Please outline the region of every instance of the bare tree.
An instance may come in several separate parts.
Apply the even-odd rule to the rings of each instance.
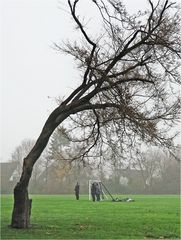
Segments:
[[[35,144],[35,140],[29,139],[25,139],[20,143],[21,144],[17,146],[11,155],[11,160],[12,162],[16,162],[18,163],[17,172],[20,178],[21,175],[23,163],[23,158],[27,155],[34,145]],[[39,166],[37,167],[35,167],[33,173],[32,178],[36,178],[36,176],[39,170]]]
[[[130,16],[121,2],[117,0],[91,0],[92,4],[99,10],[103,25],[99,37],[96,38],[90,37],[77,12],[79,0],[72,1],[68,0],[68,4],[71,15],[78,29],[82,35],[83,40],[72,43],[66,43],[65,47],[55,44],[57,49],[73,56],[77,62],[79,69],[82,73],[79,86],[65,99],[61,103],[49,116],[33,148],[24,159],[23,171],[21,177],[14,190],[14,205],[11,226],[17,228],[27,228],[30,222],[31,202],[28,196],[28,186],[34,165],[37,160],[46,146],[51,135],[58,125],[67,120],[73,121],[74,125],[74,130],[72,134],[73,141],[78,141],[81,147],[77,158],[84,160],[87,156],[87,161],[103,154],[109,145],[116,155],[116,148],[121,148],[122,153],[135,146],[137,142],[153,143],[167,147],[171,146],[173,136],[169,136],[167,127],[171,128],[178,119],[178,115],[180,112],[180,102],[176,86],[181,83],[178,71],[181,51],[180,26],[179,8],[173,3],[168,0],[159,1],[155,6],[151,0],[148,1],[150,7],[149,11]]]
[[[21,176],[22,169],[23,163],[23,159],[30,151],[34,145],[35,144],[35,140],[29,139],[25,139],[20,143],[21,144],[16,147],[11,156],[11,160],[12,162],[16,162],[18,163],[16,171],[17,175],[17,178]],[[45,164],[47,156],[44,155],[47,155],[45,151],[44,152],[42,156],[41,154],[41,157],[34,167],[34,171],[32,172],[31,183],[32,187],[33,185],[33,189],[37,188],[36,187],[38,178],[43,169],[43,165]]]
[[[27,155],[34,145],[35,143],[35,141],[31,139],[24,139],[14,150],[11,155],[11,161],[18,162],[20,162],[21,165],[22,163],[23,158]]]
[[[153,186],[155,180],[161,179],[163,174],[164,174],[168,158],[160,149],[156,148],[150,148],[146,151],[139,154],[139,155],[133,164],[135,168],[139,170],[140,174],[144,184],[144,187],[145,191],[150,192]]]

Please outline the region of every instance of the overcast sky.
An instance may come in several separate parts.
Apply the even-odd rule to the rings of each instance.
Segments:
[[[54,99],[59,96],[67,95],[77,84],[79,78],[71,59],[55,51],[52,47],[54,42],[59,42],[68,38],[73,38],[74,34],[72,22],[70,16],[60,8],[65,8],[63,4],[67,2],[63,0],[1,0],[1,15],[2,19],[1,24],[1,72],[1,133],[0,131],[1,140],[0,161],[7,161],[11,158],[11,154],[24,138],[36,139],[38,136],[50,112],[56,105]],[[130,10],[134,11],[137,9],[145,8],[147,0],[124,0]],[[88,0],[82,0],[85,5],[81,5],[81,9],[85,16],[90,12],[94,18],[96,14],[93,9],[87,5]]]

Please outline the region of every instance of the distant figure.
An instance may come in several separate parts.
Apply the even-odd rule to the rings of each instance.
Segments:
[[[100,187],[98,183],[95,183],[95,193],[97,201],[100,201],[100,196],[101,192]]]
[[[92,183],[91,190],[92,199],[95,203],[96,190],[95,183]]]
[[[75,190],[74,188],[76,199],[77,200],[79,200],[79,193],[80,187],[78,183],[78,181],[76,185],[75,186]]]
[[[101,190],[98,183],[96,182],[94,182],[91,187],[91,191],[92,199],[95,203],[95,200],[100,201],[100,198]]]

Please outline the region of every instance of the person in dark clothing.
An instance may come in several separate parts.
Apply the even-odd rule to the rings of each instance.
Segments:
[[[96,192],[95,183],[92,183],[91,190],[92,199],[95,203]]]
[[[79,195],[80,185],[79,187],[78,181],[76,185],[75,186],[75,190],[74,188],[75,192],[76,200],[79,200]]]
[[[101,192],[100,187],[98,183],[96,183],[95,186],[95,193],[97,201],[100,201],[100,196]]]

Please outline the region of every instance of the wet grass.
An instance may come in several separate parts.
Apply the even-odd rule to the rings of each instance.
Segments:
[[[81,196],[80,201],[75,201],[74,196],[58,195],[32,195],[33,201],[32,214],[31,218],[32,228],[25,230],[8,228],[9,223],[10,225],[13,201],[13,197],[10,195],[3,195],[1,199],[1,239],[148,239],[180,239],[180,200],[179,196],[173,195],[156,195],[148,196],[142,195],[128,196],[135,199],[135,202],[113,202],[109,201],[101,202],[89,202],[87,196]]]

